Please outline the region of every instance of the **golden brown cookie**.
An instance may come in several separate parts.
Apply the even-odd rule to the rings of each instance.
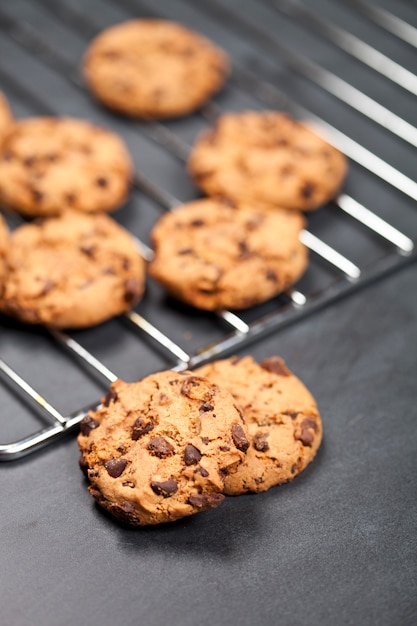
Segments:
[[[6,133],[10,128],[14,120],[9,106],[5,97],[1,91],[0,93],[0,147],[2,142],[3,138]]]
[[[112,132],[79,119],[46,117],[29,119],[17,122],[5,136],[0,155],[0,202],[26,216],[46,216],[58,214],[68,209],[89,213],[115,210],[125,201],[130,190],[132,175],[132,165],[130,157],[121,139]]]
[[[306,467],[314,458],[322,438],[322,424],[315,400],[300,380],[288,370],[283,360],[278,357],[267,358],[259,365],[250,356],[239,359],[234,357],[209,364],[198,369],[196,373],[207,378],[214,383],[220,384],[232,394],[238,407],[242,410],[249,431],[250,445],[245,459],[234,474],[226,477],[224,493],[228,495],[237,495],[247,492],[262,492],[275,485],[290,481]]]
[[[58,217],[45,218],[18,228],[11,236],[10,249],[7,256],[8,272],[3,299],[1,305],[3,312],[28,323],[43,324],[61,328],[79,328],[91,326],[102,322],[131,308],[141,297],[144,287],[145,263],[140,255],[130,234],[105,214],[90,215],[68,212]]]
[[[164,371],[149,376],[135,383],[114,382],[101,408],[88,414],[81,423],[78,441],[81,452],[80,466],[87,475],[90,482],[89,490],[98,503],[118,518],[133,525],[156,524],[175,520],[218,506],[225,499],[222,494],[224,477],[235,470],[242,461],[249,445],[246,428],[230,394],[216,385],[189,372]]]
[[[198,186],[209,195],[226,197],[232,200],[259,201],[272,207],[309,211],[317,208],[336,196],[346,174],[347,162],[344,156],[306,126],[292,119],[286,114],[270,111],[246,111],[225,114],[220,117],[214,128],[204,132],[197,140],[188,162],[188,170]]]
[[[160,119],[182,116],[198,109],[222,87],[229,73],[229,63],[227,55],[209,40],[177,23],[162,20],[140,19],[122,23],[107,29],[93,40],[84,58],[84,74],[88,85],[97,98],[109,108],[133,117]]]
[[[8,252],[9,244],[9,234],[7,226],[2,216],[0,214],[0,302],[2,297],[5,279],[6,279],[6,256]]]
[[[248,205],[233,206],[218,199],[203,199],[188,203],[162,217],[154,227],[151,234],[156,256],[149,266],[149,273],[177,298],[201,309],[212,310],[226,308],[243,309],[264,301],[281,292],[300,277],[307,265],[307,250],[298,238],[304,224],[304,218],[299,213],[287,211],[273,212],[268,211],[260,212]]]

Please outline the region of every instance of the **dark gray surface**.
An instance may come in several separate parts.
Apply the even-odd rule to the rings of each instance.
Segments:
[[[0,624],[7,626],[71,626],[80,622],[89,626],[117,624],[253,626],[333,624],[408,626],[417,623],[417,430],[416,426],[417,332],[417,269],[416,262],[237,352],[260,358],[279,353],[316,396],[324,422],[324,442],[314,463],[292,483],[261,494],[228,499],[220,508],[167,526],[129,530],[110,519],[95,506],[78,467],[78,448],[73,435],[23,460],[0,464],[0,530],[3,564],[0,574]],[[69,79],[77,77],[77,65],[93,30],[142,12],[134,0],[107,1],[101,0],[15,0],[0,3],[0,10],[42,38],[73,68],[57,63],[57,57],[0,20],[0,83],[19,117],[42,113],[45,103],[53,112],[84,117],[113,128],[127,140],[137,166],[163,187],[183,200],[196,195],[180,161],[143,134],[146,129],[106,113]],[[259,74],[410,176],[415,176],[415,150],[288,70],[259,41],[213,8],[214,4],[177,0],[153,3],[163,16],[178,19],[213,38],[230,51],[236,64],[259,68]],[[104,386],[69,360],[42,331],[21,327],[0,317],[0,355],[65,414],[100,397]],[[415,99],[283,18],[260,0],[222,0],[219,4],[331,69],[416,124]],[[131,381],[171,363],[118,319],[73,336],[121,377]],[[138,310],[189,351],[221,338],[226,329],[218,320],[173,303],[151,282]],[[417,235],[416,204],[352,163],[345,191],[413,237]],[[388,253],[388,246],[327,206],[309,219],[311,229],[365,268]],[[415,72],[416,52],[332,0],[315,0],[308,5],[352,30]],[[23,436],[43,423],[3,383],[0,387],[0,443]],[[115,218],[145,240],[161,209],[137,190]],[[310,294],[335,280],[335,272],[312,256],[310,270],[298,286]],[[263,104],[231,83],[216,100],[225,110]],[[187,144],[206,123],[199,115],[167,124]],[[411,3],[384,0],[381,5],[417,24],[417,12]]]
[[[3,566],[0,575],[3,624],[18,625],[172,624],[185,626],[198,624],[295,624],[414,624],[417,617],[416,597],[417,497],[416,463],[417,280],[415,264],[366,290],[260,343],[250,351],[257,358],[279,352],[316,394],[324,422],[324,442],[314,463],[292,483],[261,494],[229,498],[220,508],[165,527],[137,530],[124,529],[103,515],[93,503],[77,466],[78,450],[72,438],[16,464],[3,464],[0,468],[2,502],[1,527]]]

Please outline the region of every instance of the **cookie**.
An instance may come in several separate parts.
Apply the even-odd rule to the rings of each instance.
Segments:
[[[279,112],[267,111],[245,111],[221,115],[214,127],[200,135],[191,152],[188,163],[188,170],[197,185],[209,195],[226,197],[233,200],[260,201],[272,207],[307,211],[315,209],[335,197],[346,175],[347,161],[342,154],[306,126]]]
[[[188,203],[162,217],[154,227],[151,234],[155,256],[149,267],[149,274],[159,282],[175,297],[195,307],[206,310],[247,308],[262,302],[281,292],[300,277],[307,265],[307,249],[298,239],[305,220],[299,213],[287,211],[273,212],[256,210],[246,203],[233,206],[219,199],[208,198]]]
[[[83,65],[84,74],[87,84],[96,97],[106,106],[127,116],[152,119],[172,118],[186,115],[198,109],[222,87],[229,74],[229,62],[227,54],[207,39],[177,23],[162,20],[138,19],[119,24],[107,29],[94,39],[86,53]]]
[[[9,253],[7,257],[8,273],[1,307],[3,312],[24,322],[49,325],[59,328],[82,328],[100,323],[131,308],[141,297],[144,287],[145,263],[140,255],[130,234],[105,214],[95,215],[67,212],[58,217],[44,218],[20,227],[12,233]]]
[[[223,500],[224,477],[235,470],[243,460],[249,444],[246,428],[230,394],[216,385],[189,372],[162,371],[134,383],[115,382],[98,410],[87,415],[81,423],[78,441],[81,452],[80,465],[90,481],[89,490],[99,504],[122,521],[135,525],[155,524],[172,521],[218,506]]]
[[[6,277],[6,256],[8,252],[9,244],[9,234],[8,229],[4,220],[0,214],[0,302],[2,297],[4,285]]]
[[[209,364],[196,370],[196,374],[203,376],[215,383],[220,384],[232,394],[237,405],[243,412],[249,433],[250,445],[245,459],[234,474],[226,477],[224,493],[228,495],[238,495],[247,492],[262,492],[276,485],[290,481],[304,469],[314,458],[322,440],[322,424],[315,400],[301,381],[288,370],[283,360],[278,357],[271,357],[263,361],[260,365],[250,356],[242,358],[234,357]]]
[[[112,132],[79,119],[46,117],[29,119],[17,122],[5,136],[0,155],[0,202],[28,217],[56,215],[68,209],[89,213],[115,210],[126,200],[130,189],[133,169],[130,157],[121,139]]]
[[[14,120],[9,106],[6,99],[0,91],[0,147],[4,136],[10,128]]]

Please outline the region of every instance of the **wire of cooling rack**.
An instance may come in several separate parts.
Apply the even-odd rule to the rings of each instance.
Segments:
[[[373,233],[377,234],[392,246],[391,252],[370,267],[361,268],[307,229],[302,234],[303,243],[330,265],[338,276],[320,294],[305,294],[294,289],[281,297],[276,310],[249,323],[231,311],[219,311],[214,314],[230,331],[222,339],[189,354],[136,311],[128,312],[125,317],[134,330],[145,334],[168,354],[174,369],[192,368],[208,360],[225,354],[332,302],[336,299],[415,258],[414,241],[405,234],[345,193],[335,199],[335,206]],[[328,140],[341,149],[353,160],[409,197],[417,199],[417,183],[354,141],[278,91],[276,87],[234,64],[232,82],[236,88],[252,93],[250,84],[256,84],[255,98],[264,104],[275,107],[285,102],[290,110],[315,119]],[[66,417],[62,415],[8,365],[0,358],[0,373],[6,381],[28,397],[51,420],[51,425],[20,440],[7,444],[0,444],[0,460],[15,459],[37,449],[75,428],[89,409],[99,406],[99,401]],[[15,41],[69,81],[78,89],[85,90],[74,65],[68,62],[50,42],[45,41],[33,26],[11,17],[1,9],[0,13],[1,27]],[[350,100],[351,86],[340,82],[338,77],[331,77],[322,69],[270,40],[264,38],[267,47],[307,78],[315,80],[325,90],[329,91],[329,77],[332,85],[337,85],[337,96],[350,105]],[[184,163],[187,159],[190,147],[165,124],[155,123],[126,122],[134,132],[147,136]],[[69,335],[50,329],[51,336],[66,350],[110,383],[118,377]],[[157,202],[165,211],[175,209],[181,202],[160,185],[156,184],[142,172],[136,171],[135,188]],[[29,90],[0,64],[0,78],[20,97],[30,102],[38,113],[53,115],[60,114],[42,97]],[[66,7],[61,13],[54,4],[54,15],[61,19],[70,17],[72,26],[80,29],[88,39],[100,30],[90,18]],[[406,140],[414,144],[415,127],[388,114],[388,126],[393,123],[396,128],[389,128],[396,136],[400,136],[405,128]],[[209,102],[200,113],[212,123],[223,111],[215,102]],[[213,0],[200,8],[223,16],[226,9]],[[120,4],[130,9],[142,7],[147,16],[155,14],[141,3],[121,0]],[[258,39],[262,34],[257,28],[241,18],[240,25]],[[152,256],[152,251],[142,241],[136,240],[141,252],[148,261]],[[385,112],[376,101],[372,101],[372,111]],[[50,0],[42,0],[41,4],[52,10]],[[361,101],[370,105],[366,95]],[[369,112],[358,109],[364,116]]]

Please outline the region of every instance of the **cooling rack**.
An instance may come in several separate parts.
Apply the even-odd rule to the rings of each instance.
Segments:
[[[148,233],[160,214],[198,195],[185,171],[185,163],[195,136],[226,110],[275,108],[313,122],[318,132],[348,156],[351,169],[343,191],[333,202],[311,215],[301,238],[312,254],[306,275],[292,289],[264,304],[244,312],[222,311],[206,314],[174,302],[149,280],[147,295],[135,309],[97,329],[69,334],[51,329],[29,329],[2,317],[0,321],[0,371],[4,394],[16,394],[21,402],[13,419],[18,421],[23,413],[43,425],[33,432],[32,421],[24,421],[25,432],[12,441],[0,445],[0,460],[15,460],[73,431],[89,409],[100,405],[96,395],[87,405],[59,411],[53,403],[54,385],[64,375],[57,364],[55,379],[39,388],[32,379],[42,380],[41,363],[52,357],[51,344],[80,371],[80,386],[91,375],[103,388],[123,374],[123,353],[127,348],[137,352],[140,376],[151,372],[158,364],[178,370],[188,369],[241,348],[349,294],[415,260],[417,185],[413,160],[417,143],[417,116],[414,97],[417,93],[416,70],[402,62],[404,51],[417,44],[417,9],[409,4],[391,3],[390,9],[355,0],[338,3],[337,8],[321,0],[305,3],[294,0],[212,0],[199,4],[186,0],[160,1],[157,7],[137,0],[20,0],[0,7],[0,83],[17,115],[75,115],[112,128],[126,140],[136,166],[132,200],[114,218],[131,230],[146,261],[153,258]],[[229,51],[234,66],[227,88],[195,115],[183,120],[162,123],[125,120],[104,110],[89,96],[79,72],[80,59],[91,38],[107,26],[134,17],[158,17],[180,21],[212,38]],[[89,348],[106,344],[109,335],[116,367],[111,367],[108,353]],[[292,37],[296,31],[305,43],[295,50]],[[39,342],[41,349],[34,362],[31,347]],[[12,226],[16,224],[16,215],[4,213]],[[385,31],[383,51],[379,42],[381,28]]]

